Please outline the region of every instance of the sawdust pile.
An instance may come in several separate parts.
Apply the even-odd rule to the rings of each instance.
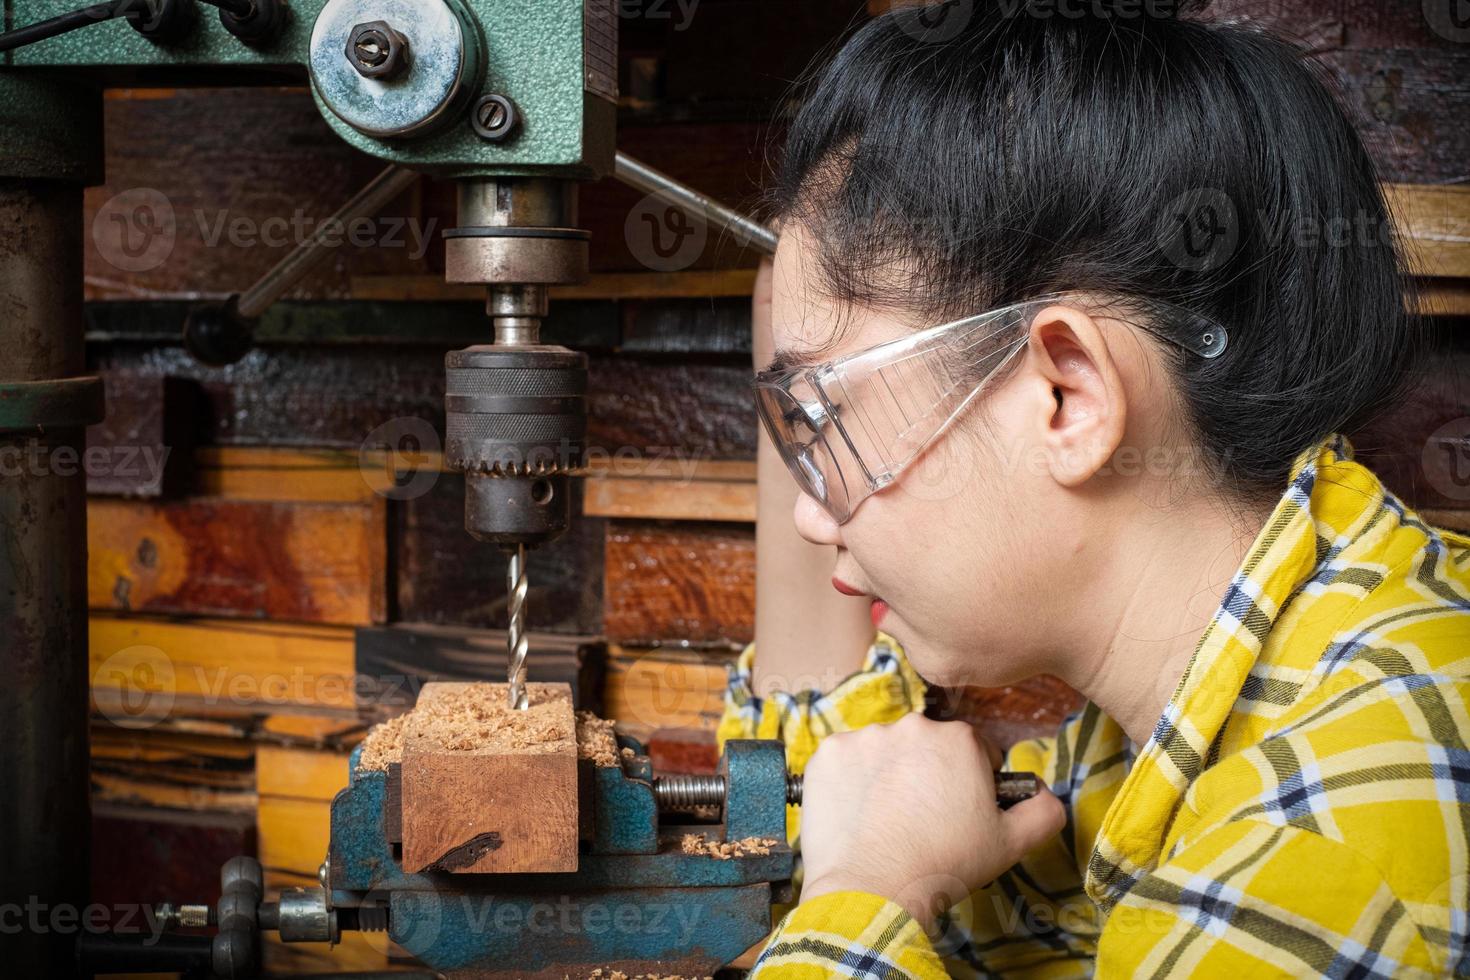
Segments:
[[[401,762],[406,728],[410,714],[402,714],[394,717],[372,728],[362,742],[362,750],[358,766],[359,770],[374,771],[386,771],[391,763]]]
[[[685,978],[680,975],[640,974],[636,975],[630,975],[615,969],[595,968],[589,976],[587,980],[714,980],[711,976]]]
[[[586,712],[577,712],[574,730],[565,723],[566,704],[571,698],[564,686],[528,684],[529,706],[524,712],[509,708],[504,684],[472,683],[435,691],[432,697],[422,699],[413,710],[374,727],[363,741],[359,765],[360,770],[386,770],[390,764],[402,762],[405,743],[412,739],[416,745],[453,751],[534,753],[562,751],[576,738],[579,757],[593,759],[597,765],[617,765],[620,757],[631,754],[627,749],[620,753],[613,735],[613,723]]]
[[[599,767],[610,767],[619,765],[621,759],[630,758],[634,754],[630,748],[618,748],[614,730],[614,722],[600,718],[591,712],[583,710],[576,712],[576,734],[579,758],[590,759]]]
[[[680,845],[683,853],[690,855],[702,855],[725,860],[754,855],[769,855],[771,847],[777,845],[778,841],[774,839],[750,837],[732,842],[709,840],[705,834],[684,834]]]

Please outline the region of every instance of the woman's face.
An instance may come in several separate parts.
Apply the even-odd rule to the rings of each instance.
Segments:
[[[1037,360],[1035,341],[1017,355],[1014,372],[984,392],[959,421],[913,462],[893,485],[863,500],[846,524],[837,525],[815,501],[801,494],[795,509],[796,530],[810,542],[836,546],[833,579],[880,601],[873,608],[880,628],[898,638],[919,674],[935,684],[1003,685],[1049,669],[1048,658],[1064,644],[1069,578],[1089,546],[1084,527],[1107,516],[1089,506],[1087,489],[1060,485],[1048,439],[1058,411],[1058,397]],[[798,354],[817,350],[816,363],[908,335],[929,325],[863,309],[840,310],[822,297],[800,228],[783,233],[774,264],[772,322],[776,350]],[[1055,361],[1062,365],[1070,355],[1059,350]],[[1039,358],[1054,368],[1050,352]]]

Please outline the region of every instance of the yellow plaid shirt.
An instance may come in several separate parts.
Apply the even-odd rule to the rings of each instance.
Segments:
[[[1470,974],[1470,676],[1470,538],[1428,526],[1384,488],[1339,435],[1299,458],[1285,493],[1229,586],[1149,741],[1137,750],[1119,726],[1090,703],[1066,721],[1057,736],[1020,743],[1009,751],[1005,768],[1041,773],[1068,810],[1063,832],[952,910],[928,936],[900,907],[875,895],[851,892],[824,895],[786,914],[757,964],[756,980],[841,977],[1248,975],[1400,976]],[[793,769],[802,769],[822,734],[895,718],[922,706],[922,684],[891,640],[881,635],[862,670],[829,693],[755,699],[749,687],[750,648],[732,672],[720,737],[782,737]],[[796,809],[787,820],[796,844]]]

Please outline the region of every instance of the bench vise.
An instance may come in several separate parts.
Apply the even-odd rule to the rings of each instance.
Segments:
[[[342,928],[385,929],[391,939],[429,967],[455,977],[590,975],[598,967],[634,974],[652,973],[703,976],[732,960],[769,934],[772,902],[790,901],[793,855],[786,842],[785,817],[789,789],[782,744],[771,740],[732,740],[726,745],[717,776],[657,778],[641,743],[620,734],[621,764],[607,767],[579,760],[580,853],[576,872],[496,874],[404,873],[394,833],[392,773],[358,769],[358,752],[352,756],[350,785],[332,802],[329,856],[322,873],[329,936]],[[683,837],[701,832],[706,840],[729,844],[753,838],[775,843],[726,858],[684,851]],[[722,784],[724,798],[714,822],[699,823],[688,809]]]

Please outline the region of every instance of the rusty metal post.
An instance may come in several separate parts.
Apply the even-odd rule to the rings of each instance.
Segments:
[[[20,906],[0,938],[5,971],[17,976],[74,976],[73,944],[88,897],[89,820],[85,480],[82,463],[84,425],[101,411],[100,386],[79,377],[84,373],[82,301],[82,186],[100,176],[100,101],[96,92],[0,76],[0,283],[0,757],[0,904]]]

